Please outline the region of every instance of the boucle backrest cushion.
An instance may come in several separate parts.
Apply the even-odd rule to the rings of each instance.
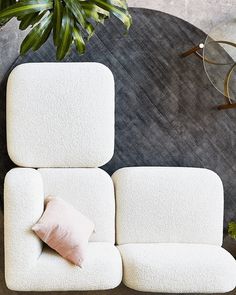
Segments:
[[[53,168],[49,169],[43,168],[38,170],[42,177],[44,190],[44,196],[52,196],[63,199],[84,215],[94,222],[96,232],[91,235],[90,241],[95,242],[109,242],[114,243],[115,239],[115,203],[113,182],[108,174],[104,171],[98,168],[72,168],[74,169],[66,168]]]
[[[7,88],[7,146],[10,157],[18,166],[31,167],[97,167],[101,166],[110,160],[113,154],[114,144],[114,80],[111,71],[104,65],[97,63],[33,63],[17,66],[9,76]]]
[[[114,173],[112,177],[115,185],[116,203],[116,216],[117,238],[118,244],[133,243],[201,243],[221,245],[222,241],[223,225],[223,189],[221,180],[215,173],[207,169],[191,168],[179,168],[138,167],[134,168],[123,168]]]

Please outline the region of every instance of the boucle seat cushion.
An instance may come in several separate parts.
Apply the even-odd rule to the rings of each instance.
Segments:
[[[122,264],[120,254],[118,250],[114,245],[107,243],[89,242],[86,259],[81,267],[73,265],[54,251],[49,248],[44,249],[37,262],[28,267],[23,273],[11,275],[7,277],[7,285],[9,289],[20,291],[74,291],[101,290],[112,289],[120,284],[122,277]]]
[[[233,257],[225,250],[219,246],[194,244],[155,244],[130,244],[118,246],[122,257],[124,266],[123,283],[134,290],[153,292],[182,293],[216,293],[227,292],[234,289],[236,284],[236,263]]]
[[[96,290],[113,288],[120,284],[122,277],[122,264],[119,252],[114,245],[115,239],[115,204],[113,183],[108,174],[99,168],[57,169],[45,169],[15,168],[6,174],[4,190],[4,224],[5,246],[5,275],[7,286],[11,289],[19,291],[87,290]],[[87,255],[82,268],[75,266],[51,250],[44,248],[42,242],[32,231],[32,227],[40,218],[44,209],[44,198],[49,195],[53,195],[65,200],[94,222],[96,230],[90,237]]]
[[[19,166],[28,167],[97,167],[101,166],[110,160],[113,154],[114,146],[114,80],[111,71],[104,65],[97,63],[33,63],[18,65],[9,76],[7,87],[7,146],[9,155],[13,162]]]

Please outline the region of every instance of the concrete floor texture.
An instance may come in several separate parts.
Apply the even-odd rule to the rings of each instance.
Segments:
[[[129,6],[148,8],[163,11],[181,18],[193,24],[207,33],[216,25],[236,18],[236,0],[157,0],[128,0]],[[15,19],[7,24],[7,25],[0,29],[0,80],[3,78],[10,65],[15,59],[19,53],[19,46],[25,33],[18,30],[18,25]],[[5,285],[4,278],[3,245],[3,213],[0,213],[0,295],[17,294],[29,294],[29,293],[15,292],[8,290]],[[120,287],[110,291],[86,292],[71,292],[74,294],[90,294],[96,295],[103,294],[101,295],[110,294],[138,294],[138,292],[131,290],[121,285]],[[62,292],[57,294],[66,294],[69,292]],[[236,290],[230,293],[231,294],[236,294]],[[30,292],[32,294],[38,294],[40,293]]]

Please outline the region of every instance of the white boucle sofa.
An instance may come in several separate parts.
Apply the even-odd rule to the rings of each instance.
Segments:
[[[6,176],[4,190],[5,277],[8,288],[19,291],[55,291],[112,289],[119,285],[122,279],[127,286],[140,291],[161,292],[226,292],[234,289],[236,282],[236,264],[234,258],[227,252],[221,248],[223,227],[223,190],[221,181],[216,174],[206,169],[141,167],[120,169],[111,177],[98,167],[109,161],[113,154],[114,146],[114,79],[109,69],[98,63],[38,63],[21,65],[15,68],[9,77],[7,89],[7,145],[10,158],[20,167],[12,169]],[[94,221],[96,231],[90,238],[87,256],[82,269],[73,265],[42,244],[30,228],[38,221],[44,209],[44,198],[49,195],[60,197],[71,203],[80,211]]]

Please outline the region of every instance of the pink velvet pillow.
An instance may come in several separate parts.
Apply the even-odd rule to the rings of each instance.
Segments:
[[[38,236],[41,240],[47,244],[56,251],[63,257],[71,262],[76,265],[81,266],[84,260],[89,238],[92,233],[94,229],[94,225],[92,221],[91,221],[72,206],[63,200],[59,198],[49,196],[46,199],[46,207],[44,212],[38,223],[33,226],[32,229]]]

